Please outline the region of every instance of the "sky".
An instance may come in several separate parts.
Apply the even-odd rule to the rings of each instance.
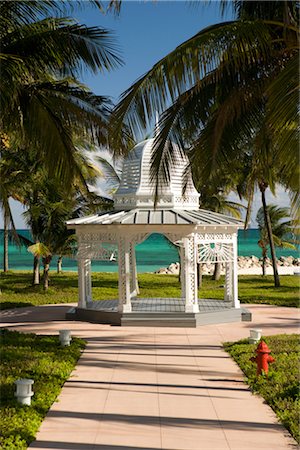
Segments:
[[[99,26],[112,31],[124,62],[123,66],[108,73],[100,73],[95,75],[85,72],[80,79],[96,94],[110,96],[113,102],[116,103],[120,95],[135,81],[146,72],[159,60],[183,42],[205,27],[232,18],[229,10],[226,17],[221,18],[218,1],[213,1],[208,5],[204,2],[198,2],[194,3],[189,1],[126,1],[122,2],[121,12],[119,16],[112,14],[103,15],[98,9],[85,7],[75,11],[71,14],[80,22],[90,26]],[[16,228],[26,228],[22,215],[24,208],[16,202],[11,202]],[[288,206],[288,195],[280,188],[275,201],[268,193],[267,200],[282,206]],[[256,195],[252,216],[252,226],[255,226],[254,220],[257,210],[260,205],[260,199]],[[4,224],[0,222],[0,228]],[[236,198],[232,195],[231,200]]]

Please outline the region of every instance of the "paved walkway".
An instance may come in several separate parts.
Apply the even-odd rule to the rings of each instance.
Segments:
[[[295,442],[277,421],[273,412],[259,397],[252,395],[243,381],[243,375],[233,361],[222,349],[221,342],[248,337],[250,328],[257,327],[262,328],[265,335],[298,332],[297,310],[293,308],[283,308],[259,305],[246,306],[252,311],[253,322],[203,326],[196,329],[172,328],[124,328],[80,322],[61,322],[68,306],[60,305],[4,311],[0,315],[3,326],[25,332],[51,334],[62,328],[70,328],[74,335],[88,339],[87,347],[70,378],[65,384],[58,401],[54,403],[42,425],[35,441],[30,447],[36,449],[87,450],[152,450],[156,449],[173,450],[189,449],[200,450],[285,450],[297,448]]]

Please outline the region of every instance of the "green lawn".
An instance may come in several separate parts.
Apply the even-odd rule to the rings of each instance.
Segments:
[[[0,287],[1,291],[0,302],[2,309],[25,306],[48,304],[77,302],[77,274],[73,272],[68,272],[60,274],[51,273],[50,287],[48,292],[43,292],[42,287],[31,287],[31,273],[17,272],[1,273],[0,278]],[[242,303],[258,303],[299,307],[299,277],[285,275],[280,277],[282,287],[275,289],[273,285],[273,279],[270,275],[265,277],[257,276],[239,276],[239,297]],[[177,276],[171,275],[139,274],[140,297],[180,297],[180,286]],[[114,273],[93,273],[93,298],[96,300],[118,298],[118,275]],[[199,297],[222,299],[224,294],[224,277],[219,281],[214,281],[208,276],[203,277],[203,287],[199,292]]]
[[[60,347],[58,336],[39,336],[32,334],[24,334],[4,330],[0,330],[1,344],[0,379],[1,390],[0,395],[1,404],[0,413],[1,434],[0,441],[0,448],[4,450],[21,450],[26,449],[29,443],[33,441],[40,425],[49,408],[55,400],[65,382],[74,368],[84,346],[84,341],[73,338],[70,347]],[[34,379],[32,402],[31,406],[23,406],[18,404],[14,396],[15,388],[14,381],[20,378],[30,378]]]
[[[291,433],[296,440],[300,442],[299,422],[300,410],[299,381],[300,381],[299,370],[299,354],[300,348],[298,335],[285,335],[280,335],[265,337],[263,338],[268,345],[272,352],[271,355],[277,360],[270,365],[269,373],[268,377],[264,376],[256,377],[256,364],[249,361],[249,358],[256,355],[255,351],[256,345],[251,345],[245,340],[239,341],[235,343],[227,343],[223,345],[238,364],[246,376],[246,381],[254,392],[260,394],[272,408],[275,412],[280,420]]]

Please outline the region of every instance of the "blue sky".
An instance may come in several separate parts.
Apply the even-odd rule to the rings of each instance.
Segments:
[[[212,2],[208,5],[203,2],[197,2],[197,7],[188,1],[125,1],[122,4],[121,14],[117,17],[112,14],[102,15],[96,8],[84,8],[71,14],[80,22],[90,26],[100,26],[113,31],[125,66],[108,73],[100,73],[96,75],[84,73],[80,79],[90,87],[95,94],[110,96],[115,103],[123,91],[129,88],[131,84],[148,70],[160,59],[180,44],[195,34],[200,30],[219,21],[231,19],[230,12],[222,19],[220,14],[218,1]],[[21,228],[25,227],[22,215],[23,207],[15,202],[12,202],[12,206],[16,227]],[[281,192],[279,203],[283,204],[287,203],[287,196]],[[253,218],[256,213],[257,208],[254,209]],[[0,221],[0,227],[4,226]]]
[[[124,62],[124,66],[112,72],[94,76],[87,73],[82,80],[97,94],[109,95],[116,101],[121,93],[127,89],[133,82],[146,72],[159,60],[179,45],[202,29],[208,26],[223,20],[220,15],[218,2],[213,2],[208,6],[201,2],[196,6],[184,1],[124,1],[122,5],[121,14],[117,17],[112,14],[104,16],[94,8],[75,13],[77,20],[91,26],[100,26],[114,31]]]

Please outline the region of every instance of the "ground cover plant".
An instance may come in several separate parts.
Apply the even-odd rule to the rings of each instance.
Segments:
[[[234,359],[238,364],[246,376],[246,381],[254,392],[262,396],[275,412],[282,423],[290,432],[295,439],[300,442],[299,420],[300,410],[299,383],[300,379],[299,372],[299,353],[300,349],[299,340],[299,336],[295,334],[289,335],[285,334],[272,336],[262,337],[272,351],[271,355],[275,358],[275,362],[270,365],[268,377],[264,376],[256,377],[256,365],[249,360],[251,356],[256,356],[255,351],[256,345],[250,345],[247,340],[243,340],[233,343],[225,343],[224,348]]]
[[[32,274],[28,272],[16,272],[1,273],[0,280],[0,304],[2,309],[26,306],[63,303],[76,303],[78,298],[78,278],[76,272],[67,272],[59,274],[52,272],[50,276],[50,286],[48,291],[44,292],[42,286],[31,287]],[[299,307],[299,280],[294,276],[281,276],[281,288],[274,288],[272,281],[272,276],[261,277],[260,275],[252,276],[239,276],[239,297],[242,303],[258,303],[282,306]],[[176,275],[139,274],[140,297],[181,297],[180,284]],[[93,292],[93,300],[113,299],[118,297],[118,273],[102,273],[98,272],[92,274]],[[210,276],[203,276],[203,286],[199,292],[199,297],[222,299],[224,295],[224,276],[218,281],[212,280]]]
[[[0,333],[1,356],[0,365],[0,402],[1,406],[0,411],[1,434],[0,441],[0,448],[4,450],[21,450],[26,449],[29,443],[33,441],[40,425],[47,412],[59,393],[63,384],[68,378],[76,363],[84,346],[84,340],[73,338],[70,347],[60,347],[58,336],[39,336],[32,334],[24,334],[4,329]],[[30,378],[34,380],[32,401],[31,406],[23,406],[18,404],[14,396],[15,387],[14,381],[20,378]]]

